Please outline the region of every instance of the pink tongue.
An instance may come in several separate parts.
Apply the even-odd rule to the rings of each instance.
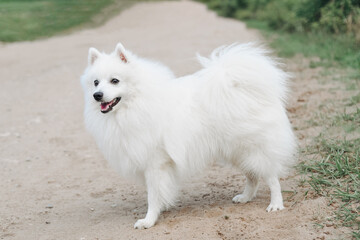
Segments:
[[[101,103],[101,110],[106,110],[111,103]]]

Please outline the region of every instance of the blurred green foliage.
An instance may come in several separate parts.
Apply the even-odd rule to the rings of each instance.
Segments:
[[[239,19],[247,22],[248,26],[262,30],[263,34],[271,40],[270,45],[277,50],[280,56],[291,57],[299,53],[307,57],[319,57],[321,61],[311,64],[315,66],[331,67],[338,66],[345,68],[360,69],[360,0],[197,0],[207,4],[209,8],[215,10],[219,15]]]
[[[292,32],[315,31],[321,31],[333,33],[356,33],[360,34],[360,0],[198,0],[207,4],[209,8],[217,11],[219,15],[227,17],[232,17],[240,19],[252,19],[266,21],[271,28],[284,30]]]
[[[118,1],[114,0],[53,0],[0,0],[0,41],[7,42],[30,40],[36,39],[40,37],[47,37],[55,34],[83,24],[96,24],[101,23],[109,17],[115,9],[116,9],[137,1],[125,0]],[[97,20],[93,16],[98,16]]]

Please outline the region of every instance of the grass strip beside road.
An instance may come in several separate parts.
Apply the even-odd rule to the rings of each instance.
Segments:
[[[98,26],[123,9],[141,0],[123,0],[119,1],[113,0],[61,0],[0,0],[0,41],[5,42],[28,41],[34,40],[39,38],[48,37],[61,33],[67,33],[75,28],[94,26]]]

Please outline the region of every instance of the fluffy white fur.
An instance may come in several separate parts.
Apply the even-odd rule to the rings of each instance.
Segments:
[[[236,167],[246,175],[247,181],[243,193],[234,197],[232,201],[244,203],[250,201],[256,194],[259,178],[263,178],[271,189],[271,201],[266,211],[276,211],[284,208],[279,181],[279,177],[283,176],[294,163],[294,153],[296,149],[296,142],[285,109],[288,75],[278,68],[276,62],[268,56],[265,50],[250,44],[235,44],[214,50],[210,58],[198,57],[203,69],[192,75],[176,78],[169,69],[158,63],[140,58],[128,51],[119,43],[112,54],[99,53],[94,47],[89,49],[88,66],[81,80],[85,96],[85,120],[87,128],[92,134],[105,157],[113,167],[125,177],[134,179],[146,184],[148,193],[148,211],[145,218],[135,222],[135,228],[149,228],[155,224],[161,211],[175,202],[180,181],[215,162],[228,163]],[[120,102],[109,112],[103,115],[100,110],[100,102],[95,101],[92,95],[96,92],[104,93],[102,102],[108,102],[121,96]],[[116,84],[110,83],[113,77],[121,81]],[[98,80],[99,84],[94,87],[94,80]]]

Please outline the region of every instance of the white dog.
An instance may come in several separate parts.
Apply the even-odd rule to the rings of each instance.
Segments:
[[[284,208],[279,181],[279,177],[284,176],[295,160],[296,141],[285,110],[288,75],[278,68],[276,62],[266,55],[266,51],[251,44],[235,44],[214,50],[210,58],[198,57],[203,69],[192,75],[176,78],[169,69],[158,63],[140,58],[128,51],[119,43],[112,54],[101,53],[93,48],[89,48],[88,66],[81,80],[85,96],[85,120],[87,128],[93,135],[100,149],[109,163],[123,175],[140,181],[146,185],[148,194],[148,210],[145,218],[137,221],[134,228],[150,228],[155,224],[161,211],[175,202],[181,180],[215,162],[229,163],[243,171],[247,179],[243,193],[234,197],[232,201],[244,203],[250,201],[256,194],[259,178],[263,178],[270,187],[271,201],[266,211],[276,211]]]

